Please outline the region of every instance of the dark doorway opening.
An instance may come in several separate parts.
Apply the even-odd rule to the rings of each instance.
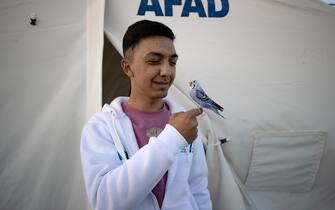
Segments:
[[[122,57],[105,35],[104,38],[103,60],[102,69],[102,105],[109,103],[114,99],[119,96],[128,96],[130,89],[130,82],[128,77],[124,73],[121,68],[120,63]]]

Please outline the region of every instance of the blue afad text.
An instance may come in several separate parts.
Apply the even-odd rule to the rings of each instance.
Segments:
[[[137,14],[138,15],[142,16],[146,14],[146,12],[153,12],[157,16],[173,16],[173,7],[178,6],[182,7],[182,11],[181,16],[184,17],[189,17],[190,13],[197,13],[199,17],[225,17],[229,10],[229,5],[228,0],[171,0],[164,0],[164,12],[163,14],[162,6],[158,0],[141,0],[139,8]],[[207,15],[204,6],[205,1],[207,3],[208,13]],[[221,5],[215,5],[220,3],[221,1]]]

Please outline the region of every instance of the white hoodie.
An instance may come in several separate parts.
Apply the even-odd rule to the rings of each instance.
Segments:
[[[120,103],[127,100],[127,97],[119,97],[110,104],[103,107],[102,112],[96,114],[88,121],[83,130],[82,135],[80,149],[86,189],[91,206],[96,210],[160,210],[159,205],[154,195],[151,191],[168,170],[168,177],[165,195],[162,206],[163,210],[208,210],[212,208],[208,188],[207,190],[208,179],[207,175],[208,171],[205,156],[201,139],[197,139],[189,146],[183,136],[172,126],[167,124],[163,131],[156,137],[151,137],[148,144],[139,149],[137,143],[130,119],[126,115],[123,111]],[[183,111],[181,108],[175,106],[171,101],[165,100],[169,107],[172,113]]]

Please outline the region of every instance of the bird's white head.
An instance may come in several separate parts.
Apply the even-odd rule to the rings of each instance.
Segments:
[[[190,81],[189,84],[190,89],[195,89],[197,87],[198,83],[196,80],[192,80],[194,81]]]

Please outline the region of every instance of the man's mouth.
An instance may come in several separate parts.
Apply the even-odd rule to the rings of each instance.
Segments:
[[[153,81],[153,83],[161,85],[168,85],[171,83],[168,81]]]

